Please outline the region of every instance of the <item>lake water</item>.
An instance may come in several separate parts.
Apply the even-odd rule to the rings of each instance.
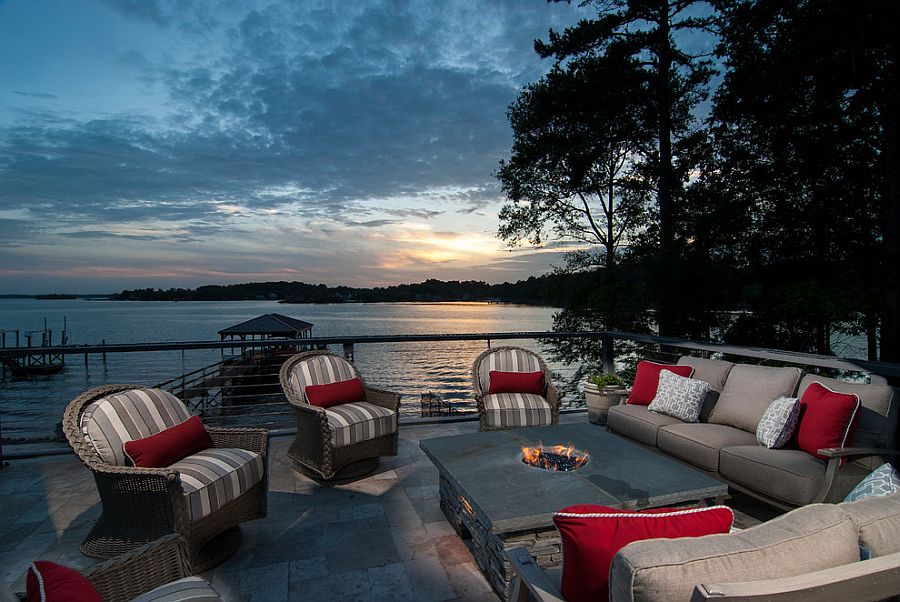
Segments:
[[[287,305],[273,301],[219,302],[130,302],[83,300],[0,299],[0,329],[42,330],[45,317],[57,344],[66,317],[69,344],[84,344],[218,340],[217,331],[266,313],[280,313],[313,323],[313,336],[401,335],[541,331],[551,330],[554,308],[482,303],[410,303]],[[105,383],[157,384],[220,360],[219,350],[201,351],[108,354],[104,363],[99,356],[90,356],[87,366],[82,356],[68,356],[66,370],[61,374],[21,380],[13,379],[7,370],[0,382],[0,415],[4,439],[53,437],[66,403],[86,389]],[[355,345],[355,364],[370,384],[403,393],[404,414],[418,414],[420,394],[430,390],[452,401],[471,403],[470,369],[473,358],[487,347],[485,341]],[[540,344],[532,339],[493,343],[514,344],[541,352]],[[551,368],[565,377],[575,368],[551,364]]]

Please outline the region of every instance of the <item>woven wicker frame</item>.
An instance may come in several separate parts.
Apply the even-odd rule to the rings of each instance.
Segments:
[[[326,350],[315,350],[296,354],[285,361],[280,370],[280,383],[286,397],[294,410],[297,426],[297,435],[288,451],[289,456],[306,469],[323,480],[332,479],[343,468],[361,460],[397,455],[399,427],[394,433],[339,448],[332,445],[332,431],[324,409],[309,404],[294,390],[290,383],[291,372],[298,363],[319,355],[336,355]],[[363,384],[366,401],[398,413],[401,395],[393,392],[368,387],[362,377],[353,367]]]
[[[187,547],[191,566],[199,572],[210,568],[225,558],[204,562],[199,554],[202,546],[219,534],[248,520],[265,517],[267,513],[268,449],[268,432],[264,429],[242,428],[206,428],[216,448],[241,448],[261,454],[264,472],[262,480],[252,488],[217,510],[195,521],[191,520],[178,472],[170,468],[146,468],[119,466],[105,463],[85,439],[80,427],[80,417],[87,406],[105,396],[142,387],[137,385],[111,384],[90,389],[70,402],[65,410],[62,425],[66,438],[80,459],[93,473],[102,505],[102,513],[80,548],[86,556],[103,559],[112,558],[168,534],[176,533],[182,536]]]
[[[482,388],[479,375],[479,368],[482,361],[490,354],[506,350],[514,350],[526,353],[536,358],[543,373],[545,386],[544,397],[551,409],[551,424],[559,424],[560,398],[559,390],[551,383],[551,373],[543,359],[532,351],[521,347],[513,346],[500,346],[502,347],[489,348],[477,356],[472,365],[472,382],[479,415],[479,431],[504,430],[516,427],[499,427],[488,424],[487,412],[484,403],[484,398],[487,394]]]

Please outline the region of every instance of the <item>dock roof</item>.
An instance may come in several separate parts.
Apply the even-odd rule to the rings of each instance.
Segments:
[[[277,336],[291,338],[299,338],[302,334],[311,330],[314,325],[305,321],[275,313],[269,313],[218,331],[219,337],[250,335],[260,335]]]

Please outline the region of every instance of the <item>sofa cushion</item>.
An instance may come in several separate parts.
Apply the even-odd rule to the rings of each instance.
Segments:
[[[876,447],[893,449],[897,416],[899,407],[896,389],[889,385],[848,383],[844,381],[812,375],[805,375],[800,383],[797,396],[801,396],[812,383],[818,381],[834,391],[854,394],[859,397],[861,405],[857,427],[854,436],[854,447]],[[855,461],[871,471],[886,460],[880,457]]]
[[[801,406],[798,398],[780,397],[772,402],[757,426],[756,435],[758,443],[766,448],[773,449],[782,448],[790,441],[794,434],[799,421]]]
[[[724,582],[728,583],[794,576],[856,562],[860,559],[856,524],[847,513],[838,506],[818,504],[800,508],[755,527],[729,534],[713,535],[695,538],[645,540],[628,544],[613,559],[610,576],[610,598],[617,601],[644,602],[667,600],[690,600],[695,583]]]
[[[819,454],[819,449],[851,447],[855,429],[857,425],[860,405],[859,398],[854,394],[836,392],[815,381],[808,387],[800,399],[801,409],[801,416],[796,439],[799,448],[826,461],[826,456]]]
[[[729,426],[710,424],[686,424],[682,423],[663,427],[659,431],[657,444],[660,449],[699,468],[710,471],[719,471],[719,453],[722,448],[734,446],[749,445],[756,443],[755,435]]]
[[[694,371],[691,378],[707,382],[713,390],[720,392],[723,390],[727,377],[734,365],[732,362],[721,360],[709,359],[690,356],[683,356],[678,359],[677,365],[687,365],[693,367]]]
[[[165,584],[141,595],[130,602],[220,602],[222,598],[205,579],[199,576],[192,576]]]
[[[343,404],[326,409],[326,417],[332,433],[331,438],[332,447],[342,447],[369,440],[394,433],[397,429],[397,413],[390,409],[366,402]]]
[[[258,453],[238,448],[211,448],[192,455],[170,466],[179,472],[183,491],[191,518],[195,521],[208,515],[240,496],[262,480],[264,473],[263,459]]]
[[[610,431],[618,433],[645,445],[656,446],[658,432],[661,427],[676,424],[681,424],[681,421],[673,417],[654,413],[649,411],[647,406],[622,404],[610,408],[607,417],[607,426]]]
[[[86,439],[104,462],[122,467],[128,463],[123,450],[123,444],[133,440],[148,437],[188,420],[191,416],[183,402],[169,393],[159,389],[148,389],[138,388],[117,393],[101,398],[87,406],[82,413],[80,420],[80,426]]]
[[[719,472],[724,478],[781,501],[796,505],[802,505],[810,503],[821,489],[825,481],[825,463],[801,450],[791,449],[769,449],[756,445],[725,447],[720,453]]]
[[[652,412],[668,415],[688,423],[697,423],[702,404],[709,389],[707,382],[680,376],[668,370],[663,370],[659,376],[659,384],[656,395],[647,408]]]
[[[758,424],[772,401],[780,397],[793,397],[802,372],[796,368],[777,368],[738,364],[730,371],[723,390],[709,418],[710,423],[732,426],[754,434]]]
[[[627,400],[627,404],[644,405],[649,405],[656,395],[658,389],[660,373],[664,371],[670,371],[684,377],[690,377],[693,372],[692,366],[682,366],[663,364],[642,360],[638,363],[631,394]]]
[[[74,569],[44,560],[35,560],[29,567],[26,577],[26,602],[102,602],[101,597],[92,583],[85,577]]]
[[[873,471],[854,487],[844,500],[846,502],[857,501],[871,497],[885,496],[900,493],[900,475],[894,467],[889,463],[885,463]]]
[[[857,524],[859,532],[859,545],[865,549],[871,557],[885,556],[894,553],[900,552],[900,537],[896,537],[900,530],[900,494],[868,498],[859,501],[843,503],[838,506],[847,512]]]
[[[524,393],[499,393],[485,396],[483,401],[487,417],[487,424],[496,427],[512,427],[546,425],[551,424],[552,415],[550,406],[542,396]]]

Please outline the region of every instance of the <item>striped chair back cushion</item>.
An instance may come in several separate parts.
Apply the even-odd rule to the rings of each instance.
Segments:
[[[124,443],[153,435],[187,420],[191,416],[183,402],[169,393],[158,389],[132,389],[101,398],[87,406],[81,416],[80,426],[84,436],[105,463],[122,466],[128,464],[122,447]]]
[[[294,392],[300,396],[303,401],[307,402],[305,392],[306,386],[326,384],[353,379],[358,375],[352,365],[346,360],[338,356],[330,355],[317,355],[297,363],[292,369],[289,381]]]
[[[478,367],[478,378],[483,393],[487,394],[490,388],[490,371],[519,372],[534,372],[542,370],[539,359],[534,353],[518,349],[500,348],[495,351],[484,356]]]

